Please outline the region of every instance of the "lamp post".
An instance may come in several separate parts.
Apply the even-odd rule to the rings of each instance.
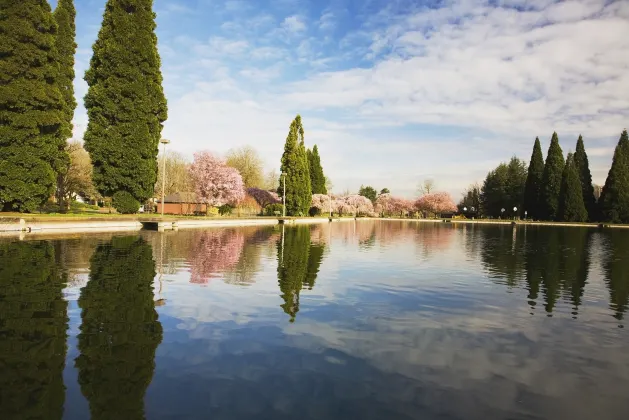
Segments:
[[[528,211],[526,211],[524,212],[525,218],[526,221],[527,219],[527,217]]]
[[[332,209],[331,194],[328,194],[329,202],[329,216],[331,221],[332,218]]]
[[[170,143],[169,139],[162,138],[160,141],[161,144],[163,144],[163,155],[162,178],[162,188],[161,211],[161,215],[163,218],[164,214],[164,209],[165,205],[164,201],[165,197],[165,187],[166,165],[166,155],[165,157],[166,149],[166,145]]]
[[[516,220],[517,216],[517,212],[518,208],[516,207],[513,208],[514,216],[514,220]]]
[[[283,216],[285,219],[286,215],[286,185],[285,181],[286,175],[283,171],[281,174],[281,175],[283,182]]]

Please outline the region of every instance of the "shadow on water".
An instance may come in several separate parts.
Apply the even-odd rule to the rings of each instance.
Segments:
[[[282,299],[285,303],[281,306],[286,314],[290,316],[290,321],[294,322],[299,309],[300,292],[304,287],[310,290],[314,288],[319,269],[322,262],[325,250],[325,244],[311,243],[311,228],[307,226],[287,227],[282,226],[282,237],[277,241],[278,279]]]
[[[60,419],[63,413],[65,390],[62,377],[65,364],[67,330],[68,326],[67,303],[63,298],[62,292],[66,282],[65,277],[57,267],[53,245],[49,242],[15,242],[11,243],[0,243],[0,417],[4,419],[28,419],[33,418]]]
[[[144,418],[144,394],[153,377],[155,352],[162,339],[162,328],[155,309],[152,283],[156,273],[151,246],[139,237],[119,237],[97,247],[91,259],[89,283],[82,288],[78,303],[82,311],[78,347],[80,354],[74,362],[78,370],[81,391],[88,401],[92,419],[135,419]]]

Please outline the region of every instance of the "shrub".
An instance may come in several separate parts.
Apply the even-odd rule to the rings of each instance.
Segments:
[[[283,214],[283,205],[281,204],[271,204],[266,206],[264,210],[264,214],[267,216],[276,216],[276,212],[279,212],[279,216]]]
[[[218,208],[218,211],[220,215],[230,215],[232,212],[233,208],[232,206],[228,204],[224,204]]]
[[[131,194],[125,191],[119,191],[114,194],[112,198],[112,205],[119,213],[124,214],[134,214],[138,212],[140,204]]]
[[[321,209],[320,209],[316,207],[311,207],[309,211],[309,215],[312,217],[318,216],[322,214]]]
[[[216,207],[211,206],[213,207],[208,207],[207,212],[207,216],[215,216],[219,215],[219,209]]]

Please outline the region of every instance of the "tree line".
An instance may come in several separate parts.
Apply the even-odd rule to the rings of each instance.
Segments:
[[[579,135],[574,152],[564,157],[559,141],[557,133],[553,133],[545,161],[542,151],[540,140],[536,137],[529,165],[515,156],[507,163],[502,163],[489,172],[482,185],[474,184],[467,188],[458,206],[460,212],[487,217],[524,217],[535,220],[569,222],[598,222],[629,223],[629,137],[624,129],[615,149],[613,160],[604,186],[601,188],[593,184],[583,137]]]

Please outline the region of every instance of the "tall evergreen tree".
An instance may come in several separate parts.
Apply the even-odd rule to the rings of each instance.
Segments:
[[[84,101],[90,120],[85,135],[85,147],[90,154],[94,168],[93,176],[95,186],[102,195],[111,197],[118,192],[128,192],[141,203],[152,196],[157,175],[157,154],[163,123],[167,117],[167,107],[162,85],[162,76],[155,32],[155,14],[152,9],[153,0],[108,0],[105,9],[102,26],[93,48],[94,52],[89,68],[84,77],[90,87]]]
[[[325,184],[325,178],[321,164],[317,145],[314,145],[313,149],[308,151],[308,156],[310,171],[311,184],[312,190],[312,194],[327,194],[327,190]]]
[[[567,158],[562,177],[562,182],[560,194],[559,213],[559,220],[569,222],[582,222],[587,221],[588,214],[584,203],[579,175],[575,164],[573,155],[569,154]]]
[[[33,211],[47,200],[54,191],[57,174],[68,162],[62,130],[64,118],[63,100],[58,84],[59,72],[58,57],[55,46],[57,27],[47,0],[0,0],[0,207],[6,211]]]
[[[598,219],[597,214],[597,207],[592,180],[592,176],[589,167],[588,157],[585,150],[582,136],[580,135],[578,139],[575,152],[573,156],[575,166],[580,179],[583,199],[588,215],[588,220],[593,221]]]
[[[544,167],[544,160],[540,142],[538,136],[535,140],[534,146],[528,170],[528,174],[525,187],[523,209],[528,212],[528,216],[534,219],[539,219],[543,213],[541,203]]]
[[[548,152],[544,169],[543,177],[542,196],[542,213],[541,218],[548,220],[557,220],[559,216],[559,201],[564,168],[565,162],[562,150],[559,144],[557,133],[554,132],[551,139],[551,143]]]
[[[626,128],[622,133],[614,153],[613,161],[599,200],[599,205],[603,220],[611,222],[616,222],[629,223],[629,138]]]
[[[286,211],[287,215],[292,216],[307,215],[312,201],[311,185],[308,160],[304,142],[304,131],[301,120],[301,118],[298,114],[291,124],[285,145],[284,153],[281,162],[281,171],[283,175],[280,179],[280,184],[278,188],[278,192],[282,197],[284,193],[284,182],[286,191]]]

